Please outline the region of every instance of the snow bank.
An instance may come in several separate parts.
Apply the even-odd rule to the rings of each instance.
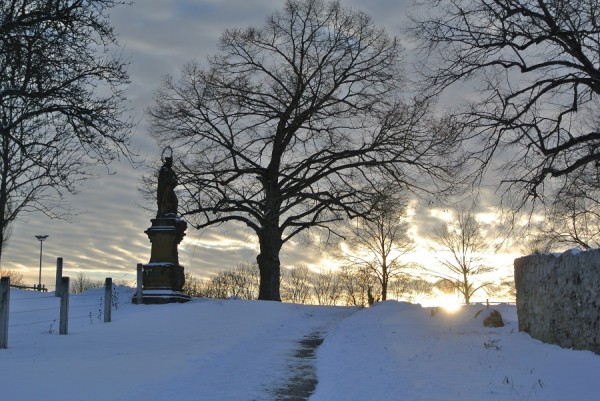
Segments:
[[[539,342],[518,331],[515,306],[497,306],[505,322],[503,328],[487,328],[482,325],[487,313],[476,314],[486,307],[478,306],[464,307],[455,314],[404,303],[386,302],[376,307],[364,310],[345,320],[328,335],[318,354],[318,386],[310,401],[345,400],[411,401],[440,400],[450,401],[515,400],[543,400],[548,401],[597,400],[600,389],[598,374],[600,370],[600,357],[588,352],[567,350]]]

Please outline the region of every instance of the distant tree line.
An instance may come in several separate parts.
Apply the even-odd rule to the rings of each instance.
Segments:
[[[349,265],[336,270],[324,270],[316,272],[303,265],[290,268],[283,267],[280,284],[282,301],[301,304],[367,306],[371,293],[372,301],[380,300],[380,285],[376,279],[367,269],[359,269]],[[252,300],[258,297],[260,279],[258,266],[250,264],[241,264],[232,269],[223,270],[209,278],[201,278],[190,272],[186,272],[186,281],[183,291],[190,296],[223,299],[234,298]],[[390,284],[388,290],[391,297],[408,301],[413,301],[418,295],[428,295],[432,293],[435,284],[420,278],[415,278],[408,275],[397,276]]]

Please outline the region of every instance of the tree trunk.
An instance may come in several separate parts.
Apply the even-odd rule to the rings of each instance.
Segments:
[[[2,141],[2,163],[0,175],[0,262],[2,257],[2,253],[6,240],[5,236],[7,227],[10,222],[6,220],[6,215],[8,203],[8,186],[9,162],[8,155],[9,153],[8,140],[5,136]]]
[[[2,255],[4,247],[5,238],[4,237],[5,224],[4,221],[0,221],[0,267],[1,265]]]
[[[259,300],[281,301],[280,292],[280,266],[279,253],[282,245],[279,230],[275,227],[265,227],[259,238],[260,246],[260,254],[256,257],[260,272]]]
[[[260,273],[259,300],[281,301],[280,292],[280,264],[279,255],[282,245],[282,233],[279,222],[281,203],[281,196],[278,179],[280,162],[285,146],[281,144],[282,137],[280,132],[276,137],[271,161],[262,179],[264,194],[264,202],[263,209],[265,213],[261,225],[261,229],[258,233],[260,249],[260,253],[257,257],[257,261]]]
[[[463,283],[462,283],[464,291],[464,297],[465,303],[466,305],[470,305],[470,296],[471,298],[470,289],[470,284],[466,273],[466,269],[464,269],[463,278]]]
[[[387,262],[387,261],[384,254],[383,253],[382,270],[382,278],[381,283],[382,287],[381,292],[381,301],[386,301],[387,299],[387,293],[389,277]]]

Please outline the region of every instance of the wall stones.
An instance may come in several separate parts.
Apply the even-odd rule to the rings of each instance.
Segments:
[[[517,294],[517,308],[520,331],[528,332],[532,337],[548,343],[556,344],[566,348],[585,349],[600,354],[600,249],[583,252],[573,250],[560,254],[537,254],[519,258],[514,261],[515,279]]]

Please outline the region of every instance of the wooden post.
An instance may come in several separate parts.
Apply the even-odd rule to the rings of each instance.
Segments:
[[[59,334],[64,335],[68,334],[68,321],[69,299],[69,277],[61,277],[61,294],[60,311]]]
[[[0,280],[0,349],[4,349],[7,348],[8,338],[9,306],[10,296],[10,277],[2,277]]]
[[[142,304],[142,294],[143,274],[143,266],[141,263],[137,264],[137,287],[136,298],[136,302],[138,305]]]
[[[55,296],[60,298],[61,294],[61,283],[63,264],[63,258],[58,256],[57,261],[56,270],[55,291]]]
[[[112,278],[106,278],[105,280],[105,284],[104,307],[104,322],[111,322],[112,290]]]

